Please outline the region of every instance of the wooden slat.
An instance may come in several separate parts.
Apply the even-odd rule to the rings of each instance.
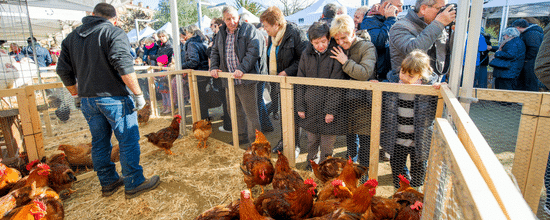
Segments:
[[[369,168],[368,173],[369,171],[369,178],[374,179],[378,179],[379,152],[380,144],[381,115],[382,109],[382,91],[377,90],[372,92],[371,127],[371,136],[370,149]]]
[[[280,84],[280,102],[282,107],[281,110],[282,130],[283,138],[283,153],[288,159],[289,164],[291,167],[295,167],[296,160],[295,155],[295,129],[294,114],[293,91],[293,85],[292,85],[285,82]]]
[[[154,80],[154,77],[147,77],[148,81],[149,97],[151,107],[152,115],[155,116],[159,116],[159,114],[156,96],[156,92]]]
[[[57,88],[62,88],[64,87],[63,83],[59,82],[57,83],[51,83],[36,85],[30,85],[25,87],[26,89],[35,90],[41,90]]]
[[[0,89],[0,97],[6,97],[17,96],[19,92],[20,93],[24,92],[24,90],[23,88],[20,88],[16,89]]]
[[[152,77],[161,76],[172,75],[181,74],[189,72],[189,70],[170,70],[172,71],[160,72],[152,72],[144,74],[137,74],[137,78],[139,79],[140,78]]]
[[[234,80],[232,79],[228,79],[228,92],[229,100],[230,114],[231,118],[232,128],[233,146],[237,148],[239,148],[239,142],[238,131],[237,114],[236,99],[235,95]]]
[[[445,149],[440,143],[441,139],[437,134],[437,126],[432,137],[432,138],[428,161],[427,171],[426,176],[427,180],[424,186],[424,199],[429,198],[428,201],[436,201],[438,189],[438,186],[442,170],[441,161],[443,160],[443,156],[441,152]],[[428,202],[424,204],[422,214],[422,219],[435,219],[434,216],[437,205],[436,202]]]
[[[522,193],[525,193],[525,189],[530,165],[533,152],[533,147],[535,139],[535,134],[537,127],[538,118],[534,116],[530,115],[526,115],[522,114],[520,120],[518,133],[516,143],[512,172],[516,179],[519,187]]]
[[[240,79],[245,80],[261,81],[268,82],[275,82],[279,83],[283,82],[283,81],[285,77],[278,76],[272,75],[249,74],[244,74],[242,78]],[[199,76],[206,76],[210,77],[210,75],[209,71],[207,71],[193,70],[193,74]],[[219,72],[218,74],[220,78],[233,78],[232,73],[224,72]]]
[[[522,113],[533,115],[538,115],[540,108],[540,101],[542,98],[542,94],[537,92],[517,91],[508,90],[486,89],[481,89],[477,88],[473,90],[472,96],[481,100],[486,100],[503,102],[522,103],[523,105],[522,109]],[[465,94],[461,89],[460,94],[461,95]]]
[[[548,161],[548,156],[550,149],[550,127],[550,118],[546,117],[538,117],[535,138],[532,152],[530,160],[530,164],[526,178],[524,191],[523,192],[524,197],[535,214],[536,212],[537,214],[541,189],[543,188],[544,179],[546,172],[546,165]],[[547,93],[543,95],[541,107],[541,114],[548,114],[547,110],[550,105],[550,94]]]
[[[532,213],[528,205],[522,197],[520,192],[513,190],[515,187],[505,171],[503,167],[471,119],[462,107],[459,102],[447,86],[442,86],[441,91],[446,104],[451,114],[458,132],[459,138],[477,167],[506,216],[511,219],[534,219],[534,216],[528,215]]]
[[[199,120],[202,118],[200,110],[200,102],[198,92],[198,87],[196,75],[192,74],[188,75],[189,85],[190,96],[191,110],[193,121],[194,122]],[[201,100],[204,101],[206,100]]]
[[[53,134],[52,130],[50,114],[48,109],[44,110],[40,112],[42,113],[46,130],[46,136],[50,136],[50,138]]]
[[[168,88],[169,96],[168,94],[170,106],[170,112],[173,117],[175,114],[175,107],[173,101],[172,103],[172,99],[173,89],[177,89],[176,88],[172,88],[171,82],[174,76],[175,75],[167,75],[166,77]]]

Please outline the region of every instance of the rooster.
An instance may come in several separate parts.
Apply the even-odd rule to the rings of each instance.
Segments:
[[[33,168],[28,176],[26,176],[18,181],[11,190],[12,191],[23,187],[30,186],[34,183],[35,183],[37,188],[48,186],[49,176],[50,172],[50,168],[47,164],[41,163],[34,168]]]
[[[2,163],[0,163],[0,195],[4,195],[8,192],[9,192],[11,188],[15,185],[15,183],[21,179],[21,173],[17,170],[13,168],[8,167]]]
[[[410,186],[410,181],[400,174],[399,176],[400,182],[400,187],[397,191],[392,197],[392,198],[396,199],[398,203],[400,203],[402,207],[397,215],[396,219],[408,219],[412,220],[416,219],[420,219],[422,210],[424,195],[416,190]]]
[[[262,216],[256,209],[251,197],[251,194],[249,190],[244,190],[242,191],[241,192],[241,197],[239,209],[239,214],[240,220],[273,220],[273,218]]]
[[[263,195],[264,191],[264,187],[272,182],[275,171],[272,163],[270,158],[262,157],[254,154],[242,162],[240,169],[244,175],[244,180],[249,190],[256,185],[260,185]]]
[[[352,162],[351,157],[350,157],[347,162],[339,176],[335,179],[341,180],[345,183],[346,187],[350,189],[353,193],[357,187],[358,181],[362,175],[367,171],[363,166],[358,166]],[[333,192],[334,188],[331,184],[325,184],[318,194],[318,200],[321,201],[334,198]]]
[[[254,202],[256,209],[261,213],[266,213],[271,217],[275,219],[301,219],[309,217],[311,213],[313,205],[313,197],[315,194],[315,189],[317,185],[312,179],[306,179],[301,187],[296,190],[280,190],[276,189],[266,192],[258,197]]]
[[[363,184],[358,187],[353,193],[352,198],[346,199],[341,203],[339,207],[351,213],[356,213],[361,214],[366,212],[370,208],[373,196],[376,194],[376,189],[378,182],[374,179],[370,179]]]
[[[37,199],[36,199],[24,206],[17,208],[13,210],[13,214],[10,219],[19,220],[19,219],[24,220],[40,220],[44,218],[47,212],[47,208],[45,204],[41,201]]]
[[[144,107],[137,112],[138,118],[138,126],[140,126],[148,122],[149,119],[151,115],[151,106],[149,101],[147,101]]]
[[[178,138],[179,134],[179,129],[180,131],[179,125],[181,121],[182,117],[179,115],[175,115],[169,127],[164,128],[160,130],[155,133],[150,133],[145,135],[147,138],[149,142],[163,150],[168,154],[170,155],[174,155],[174,153],[170,150],[173,146],[174,141]]]
[[[273,179],[272,185],[274,189],[290,189],[294,190],[298,189],[302,185],[304,180],[302,178],[298,173],[290,167],[287,157],[278,150],[278,159],[275,165],[275,173]]]
[[[219,220],[234,220],[238,219],[239,215],[240,200],[236,200],[226,205],[219,205],[211,208],[205,211],[195,218],[194,220],[210,220],[214,219]]]
[[[49,186],[58,193],[60,193],[64,190],[68,190],[67,196],[77,191],[75,191],[71,189],[72,185],[77,179],[74,172],[68,165],[60,163],[56,163],[58,164],[51,164],[50,168],[51,172],[49,176]]]
[[[330,156],[328,158],[318,164],[311,160],[310,161],[311,166],[314,174],[322,183],[326,183],[326,182],[339,176],[343,169],[346,163],[346,160],[338,157],[334,157]]]
[[[247,161],[254,156],[258,156],[267,158],[271,158],[270,154],[271,150],[271,148],[270,144],[267,140],[262,132],[256,129],[256,138],[255,140],[248,149],[244,152],[243,157],[243,163],[244,165],[246,160]]]
[[[58,150],[62,150],[65,153],[67,161],[72,165],[76,166],[80,166],[93,167],[93,163],[91,155],[92,146],[91,142],[86,144],[82,143],[81,144],[75,145],[59,145]]]
[[[194,137],[198,140],[199,140],[198,146],[196,147],[201,148],[201,143],[203,143],[203,148],[206,148],[206,142],[209,136],[211,135],[212,131],[212,126],[211,119],[209,116],[208,118],[198,121],[194,122],[193,125],[192,129]]]

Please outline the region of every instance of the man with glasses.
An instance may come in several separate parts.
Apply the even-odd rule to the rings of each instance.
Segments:
[[[445,64],[446,53],[450,53],[450,44],[447,43],[449,37],[444,28],[456,20],[456,10],[452,10],[452,6],[448,7],[440,13],[439,12],[446,4],[446,0],[417,0],[414,9],[410,9],[405,17],[396,22],[390,30],[389,36],[390,45],[391,67],[391,71],[399,71],[402,62],[408,54],[415,49],[419,49],[426,52],[432,59],[432,67],[436,73],[441,76],[444,74],[443,68]]]

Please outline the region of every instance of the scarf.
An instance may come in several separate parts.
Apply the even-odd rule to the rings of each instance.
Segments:
[[[276,47],[278,47],[285,33],[286,29],[286,23],[284,23],[281,27],[277,34],[275,38],[271,37],[272,41],[272,45],[270,49],[269,64],[269,74],[272,75],[277,75],[278,71],[277,69],[276,52]]]
[[[503,39],[500,43],[499,48],[498,50],[502,50],[503,47],[506,43],[515,38],[516,37],[511,37],[507,39]]]

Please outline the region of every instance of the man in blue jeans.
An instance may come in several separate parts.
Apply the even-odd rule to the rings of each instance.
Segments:
[[[82,19],[83,24],[71,33],[63,40],[61,53],[58,61],[57,72],[66,87],[75,99],[77,107],[81,106],[81,110],[87,121],[92,135],[92,158],[94,167],[102,187],[102,196],[109,196],[113,194],[123,185],[125,186],[125,195],[127,199],[135,197],[142,193],[155,188],[160,184],[159,176],[154,176],[149,179],[145,179],[140,163],[140,146],[138,142],[140,138],[136,111],[142,108],[145,104],[145,100],[137,81],[136,75],[133,68],[133,59],[130,53],[130,45],[127,37],[123,30],[115,26],[117,20],[115,7],[106,3],[100,3],[95,6],[92,16],[87,16]],[[122,170],[122,177],[117,173],[115,165],[110,159],[112,148],[110,140],[113,132],[119,142],[120,150],[120,159]],[[130,96],[128,89],[133,93],[133,100]]]

